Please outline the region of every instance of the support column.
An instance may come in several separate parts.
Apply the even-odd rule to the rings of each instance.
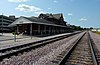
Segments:
[[[54,34],[54,27],[52,25],[52,34]]]
[[[61,26],[60,28],[60,34],[61,32]]]
[[[57,26],[55,29],[57,35]]]
[[[54,35],[56,32],[56,27],[54,27]]]
[[[38,25],[38,32],[40,35],[40,25]]]
[[[30,34],[32,40],[32,24],[31,22],[30,29]]]
[[[42,36],[43,32],[43,25],[41,25],[40,35],[41,34]]]
[[[63,33],[63,28],[61,28],[61,33]]]
[[[52,32],[54,35],[54,27],[52,27]]]
[[[59,33],[59,27],[57,27],[57,33]]]
[[[49,25],[49,35],[51,32],[51,27]]]
[[[46,35],[46,26],[44,24],[44,31]]]
[[[58,26],[58,33],[60,33],[60,28]]]
[[[17,32],[19,35],[19,28],[17,24]]]

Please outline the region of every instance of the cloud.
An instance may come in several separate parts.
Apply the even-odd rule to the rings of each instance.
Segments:
[[[65,15],[64,17],[63,15],[64,19],[65,21],[66,19]]]
[[[52,8],[47,8],[50,10]]]
[[[52,2],[56,3],[59,2],[55,0]]]
[[[74,15],[71,13],[66,14],[69,16],[70,16]]]
[[[7,0],[10,2],[18,3],[23,2],[27,2],[29,0]]]
[[[17,10],[27,12],[32,12],[36,14],[45,13],[43,10],[37,7],[33,6],[26,5],[24,4],[19,4],[21,5],[17,5],[19,6],[14,9]]]
[[[81,21],[87,21],[86,17],[84,17],[79,20]]]

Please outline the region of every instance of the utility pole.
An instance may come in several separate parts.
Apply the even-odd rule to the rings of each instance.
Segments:
[[[2,14],[2,36],[3,34],[3,12]]]

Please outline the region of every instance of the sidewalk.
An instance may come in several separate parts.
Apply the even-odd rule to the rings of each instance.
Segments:
[[[14,40],[14,35],[10,33],[3,33],[3,36],[2,33],[0,33],[0,41],[5,41],[10,40]],[[16,35],[16,39],[29,38],[31,36],[20,35]]]

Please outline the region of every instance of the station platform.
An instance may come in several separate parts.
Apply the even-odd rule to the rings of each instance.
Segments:
[[[16,36],[16,43],[14,40],[14,36],[10,33],[4,33],[4,34],[0,36],[0,49],[3,49],[16,46],[25,44],[30,43],[34,43],[34,42],[43,40],[52,38],[57,37],[64,35],[68,35],[73,33],[67,33],[61,34],[50,36],[44,37],[40,37],[32,36],[32,39],[31,36],[20,35]],[[75,33],[80,32],[78,31],[76,32],[72,32]]]

